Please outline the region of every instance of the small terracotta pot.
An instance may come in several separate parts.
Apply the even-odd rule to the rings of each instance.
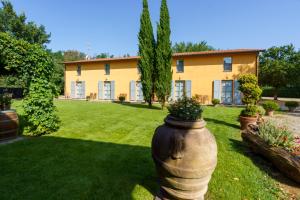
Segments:
[[[217,146],[214,136],[205,127],[206,123],[204,120],[192,121],[183,121],[168,115],[165,119],[165,123],[157,128],[152,140],[152,156],[155,163],[160,182],[160,191],[154,199],[177,199],[192,200],[196,199],[202,200],[208,188],[208,184],[210,180],[217,163]]]
[[[274,114],[274,110],[266,110],[266,116],[273,116]]]
[[[239,120],[241,125],[241,130],[243,130],[247,129],[248,125],[251,124],[256,124],[257,122],[258,117],[257,116],[253,117],[243,116],[239,116]]]

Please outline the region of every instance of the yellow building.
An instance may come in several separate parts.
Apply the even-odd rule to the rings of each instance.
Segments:
[[[170,99],[175,100],[182,97],[184,93],[189,97],[199,95],[200,99],[205,103],[210,103],[213,98],[220,99],[223,104],[240,104],[241,102],[237,79],[241,74],[248,73],[252,73],[257,75],[258,67],[258,55],[261,49],[237,49],[235,50],[222,50],[199,52],[176,53],[173,55],[172,68],[173,72],[172,85],[172,90]],[[119,94],[126,94],[126,101],[143,101],[142,87],[140,81],[140,75],[138,67],[138,61],[139,57],[127,57],[125,58],[110,58],[65,62],[65,96],[68,98],[79,99],[83,99],[89,96],[93,99],[104,100],[118,100]]]

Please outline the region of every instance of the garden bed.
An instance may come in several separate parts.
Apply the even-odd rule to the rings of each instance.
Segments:
[[[243,141],[249,146],[252,151],[256,153],[261,155],[267,159],[277,168],[285,175],[298,183],[300,183],[300,157],[296,156],[282,148],[268,145],[257,133],[258,132],[251,130],[249,127],[248,129],[243,131],[242,134]]]

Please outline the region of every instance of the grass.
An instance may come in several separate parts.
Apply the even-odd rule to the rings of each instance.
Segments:
[[[56,101],[57,106],[62,123],[59,131],[50,135],[39,137],[29,137],[24,140],[14,143],[0,146],[0,199],[125,199],[132,199],[151,200],[158,188],[154,166],[151,157],[150,145],[153,133],[156,127],[162,123],[168,111],[162,111],[158,108],[150,109],[143,105],[137,105],[89,102],[81,101]],[[246,153],[247,149],[242,143],[239,131],[239,124],[236,119],[241,108],[207,107],[204,114],[208,129],[215,135],[218,145],[218,164],[209,185],[209,190],[206,196],[207,199],[278,199],[281,194],[276,186],[275,181],[257,164],[258,160],[248,157]],[[20,102],[15,102],[14,105],[20,113]]]

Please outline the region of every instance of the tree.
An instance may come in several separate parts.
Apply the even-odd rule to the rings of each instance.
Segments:
[[[1,1],[2,5],[2,8],[0,8],[0,32],[5,32],[11,35],[17,39],[22,39],[32,44],[34,43],[38,44],[43,45],[50,42],[50,34],[47,34],[44,26],[42,25],[38,26],[33,22],[31,21],[27,23],[26,21],[26,17],[24,13],[17,15],[13,8],[12,4],[8,1],[4,0]]]
[[[63,55],[64,57],[64,61],[71,61],[84,60],[86,56],[86,54],[82,52],[75,50],[68,50],[66,51],[65,51]]]
[[[115,55],[111,55],[108,53],[101,53],[95,57],[98,58],[113,58],[114,56]]]
[[[5,65],[7,70],[15,70],[17,76],[24,84],[25,96],[23,104],[24,115],[27,122],[29,132],[35,135],[47,134],[57,130],[59,127],[59,120],[57,114],[56,116],[55,107],[53,101],[56,91],[55,86],[52,84],[51,79],[54,70],[53,61],[49,53],[41,45],[35,44],[31,44],[23,40],[18,40],[6,33],[0,33],[0,57]]]
[[[152,105],[152,101],[154,94],[154,87],[155,77],[153,71],[154,73],[155,57],[155,41],[153,33],[153,28],[151,22],[148,6],[148,4],[147,0],[143,0],[143,9],[140,20],[140,29],[138,37],[139,41],[139,50],[138,54],[140,55],[139,65],[141,72],[141,79],[143,94],[145,101],[149,104],[150,108]]]
[[[171,32],[170,27],[170,20],[169,13],[166,0],[162,0],[161,4],[160,13],[160,21],[157,26],[157,35],[156,56],[155,75],[156,79],[154,83],[156,85],[154,86],[156,95],[163,108],[169,96],[171,91],[172,69],[171,65],[172,59],[172,51],[170,37]]]
[[[296,71],[297,71],[295,66],[297,60],[297,54],[293,45],[288,45],[277,47],[272,47],[266,50],[260,57],[260,65],[259,78],[260,84],[266,86],[270,86],[274,88],[274,99],[276,100],[278,96],[278,90],[283,87],[294,84],[298,78]]]
[[[210,51],[215,49],[212,46],[208,45],[206,41],[202,41],[198,43],[187,42],[186,44],[185,42],[175,43],[172,49],[174,53],[189,52],[206,51]]]
[[[51,57],[52,55],[53,65],[53,74],[51,78],[51,82],[56,86],[58,95],[59,94],[62,94],[64,90],[64,63],[63,65],[64,60],[64,56],[62,51],[59,51],[55,52],[50,52]]]

